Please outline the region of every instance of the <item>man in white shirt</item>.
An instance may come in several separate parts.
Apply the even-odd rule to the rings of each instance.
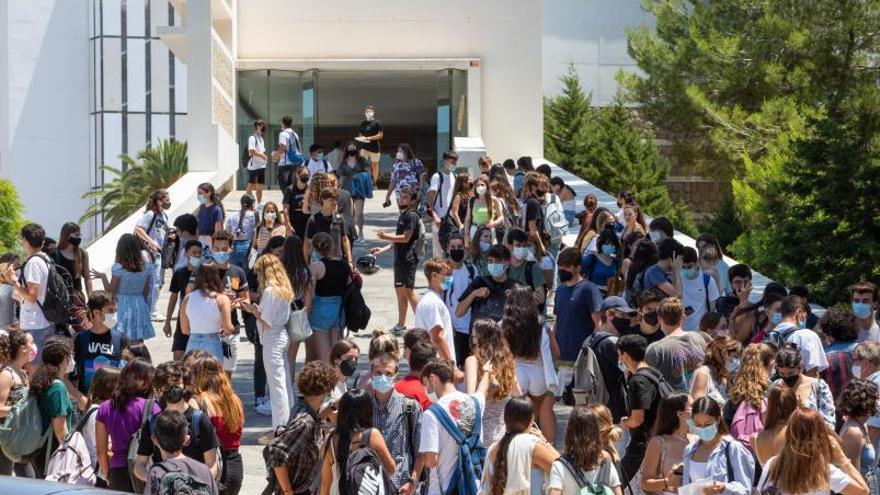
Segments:
[[[682,295],[682,301],[685,307],[686,315],[682,328],[687,331],[695,331],[699,329],[699,322],[706,313],[714,311],[715,303],[719,296],[717,284],[712,278],[704,273],[698,265],[698,258],[697,251],[691,247],[685,247],[682,254],[682,266],[680,276]]]
[[[424,265],[424,271],[425,277],[428,281],[428,289],[421,297],[416,307],[415,314],[415,324],[417,328],[423,328],[427,330],[440,358],[456,363],[454,338],[451,317],[443,297],[444,291],[450,288],[452,283],[451,270],[451,265],[449,261],[441,258],[429,258]]]
[[[335,169],[330,164],[324,156],[322,146],[317,143],[313,143],[309,148],[309,158],[306,164],[311,179],[316,173],[333,173]]]
[[[819,377],[819,373],[829,366],[821,339],[815,331],[806,328],[806,322],[808,314],[808,307],[806,302],[801,296],[790,296],[784,298],[781,304],[780,311],[783,320],[768,333],[766,340],[772,343],[776,340],[780,342],[790,342],[797,345],[802,357],[804,374],[811,377]]]
[[[450,361],[436,359],[429,362],[422,370],[421,377],[429,394],[434,393],[438,398],[432,406],[422,414],[418,457],[410,479],[418,480],[423,467],[430,468],[428,495],[439,495],[447,492],[451,483],[454,483],[453,474],[459,463],[459,446],[438,419],[436,414],[446,414],[467,439],[478,432],[482,441],[482,430],[476,431],[480,426],[486,398],[480,393],[469,395],[457,390],[454,384],[455,367]],[[490,367],[483,367],[481,380],[489,380]],[[471,482],[475,493],[479,480],[466,478],[466,482]],[[435,405],[444,411],[439,413],[434,410]]]
[[[428,200],[426,206],[432,217],[432,255],[437,258],[444,256],[439,235],[439,231],[442,221],[446,216],[452,202],[455,179],[455,175],[453,170],[457,163],[458,155],[455,151],[449,150],[443,153],[442,167],[431,176],[428,192]]]
[[[465,251],[463,239],[460,233],[456,231],[451,233],[445,247],[449,254],[449,258],[452,263],[452,285],[445,293],[445,301],[452,320],[456,363],[463,363],[467,357],[471,355],[470,348],[470,335],[469,331],[471,318],[470,307],[460,318],[456,314],[459,299],[477,276],[477,268],[465,260]]]
[[[45,340],[55,332],[55,325],[46,318],[40,306],[45,302],[49,271],[49,258],[41,251],[46,232],[39,224],[31,223],[23,227],[21,231],[21,242],[22,248],[26,255],[26,259],[21,268],[21,277],[15,281],[13,297],[20,301],[20,328],[31,333],[34,343],[37,347],[38,353],[34,363],[41,364],[41,353]]]
[[[248,149],[249,159],[247,164],[248,176],[248,180],[246,191],[250,195],[255,188],[257,205],[261,204],[263,188],[265,183],[265,172],[268,159],[265,153],[265,148],[263,134],[266,128],[266,123],[262,120],[256,120],[254,123],[254,131],[248,139]]]
[[[291,184],[293,180],[292,176],[299,163],[293,163],[288,159],[287,150],[292,148],[298,155],[302,153],[301,143],[299,137],[292,128],[292,117],[288,115],[282,118],[282,129],[278,139],[278,146],[276,150],[273,154],[273,158],[277,163],[277,178],[280,190],[285,191]]]
[[[859,342],[869,341],[880,342],[880,327],[876,321],[875,314],[877,309],[878,293],[878,289],[876,285],[870,282],[861,282],[850,287],[851,297],[852,301],[851,304],[852,310],[857,319],[857,323],[859,330]]]

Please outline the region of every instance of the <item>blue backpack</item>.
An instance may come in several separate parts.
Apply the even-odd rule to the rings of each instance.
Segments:
[[[289,138],[290,137],[289,144],[286,148],[286,158],[290,165],[297,166],[301,165],[304,161],[304,156],[301,151],[301,146],[298,138],[295,132],[290,128]]]
[[[481,441],[481,407],[475,398],[471,397],[475,408],[475,420],[473,430],[469,436],[465,436],[445,410],[438,404],[432,404],[429,408],[446,431],[455,441],[459,447],[458,462],[444,494],[449,495],[476,495],[478,491],[478,480],[482,480],[483,463],[487,452]]]

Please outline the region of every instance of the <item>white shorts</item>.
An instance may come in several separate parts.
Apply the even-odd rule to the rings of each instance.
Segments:
[[[223,356],[223,369],[231,373],[236,371],[240,337],[240,333],[236,333],[227,337],[221,337],[221,342],[224,344],[228,344],[231,351],[231,357]]]
[[[540,361],[516,361],[516,377],[522,392],[535,397],[543,397],[548,391],[542,362]]]

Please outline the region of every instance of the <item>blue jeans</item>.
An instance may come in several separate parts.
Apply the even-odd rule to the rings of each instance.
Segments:
[[[151,314],[155,313],[160,291],[163,284],[163,276],[164,272],[162,266],[162,260],[161,253],[155,253],[153,256],[153,261],[151,264],[152,274],[151,281],[150,310]]]
[[[222,345],[219,333],[206,334],[198,333],[191,333],[186,350],[188,352],[193,349],[201,349],[207,352],[222,362],[223,358]]]

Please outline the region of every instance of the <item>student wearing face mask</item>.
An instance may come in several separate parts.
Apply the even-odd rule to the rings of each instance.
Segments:
[[[664,338],[648,346],[646,353],[646,361],[661,372],[669,383],[675,390],[684,392],[688,389],[686,375],[703,363],[706,342],[698,332],[685,332],[681,326],[685,316],[685,309],[681,301],[676,298],[664,298],[656,310]]]
[[[431,177],[427,197],[427,209],[432,218],[432,256],[441,257],[445,254],[442,249],[440,232],[442,223],[446,222],[446,229],[450,231],[455,230],[455,224],[449,216],[451,210],[456,182],[454,170],[458,160],[458,153],[448,150],[443,153],[442,166]]]
[[[638,324],[632,326],[623,334],[630,335],[640,335],[646,339],[649,345],[662,339],[664,335],[660,328],[657,312],[659,305],[663,298],[662,294],[655,290],[647,290],[640,293],[637,298],[638,316]]]
[[[764,342],[779,348],[785,343],[793,343],[799,349],[803,363],[803,370],[807,376],[818,377],[820,372],[828,368],[828,361],[823,348],[822,341],[817,333],[806,328],[806,323],[808,308],[806,302],[802,297],[789,295],[783,299],[779,311],[782,319],[765,337]]]
[[[853,369],[854,358],[853,354],[858,342],[858,329],[855,317],[851,311],[839,308],[829,308],[819,320],[819,327],[830,342],[825,348],[825,352],[829,366],[821,375],[831,388],[833,397],[837,399],[848,381],[855,376]]]
[[[62,227],[59,237],[58,247],[53,256],[55,263],[66,269],[71,277],[74,289],[78,294],[73,296],[84,299],[92,293],[92,281],[89,275],[90,271],[88,253],[80,247],[82,240],[82,233],[79,225],[73,222],[67,222]]]
[[[337,170],[341,188],[349,192],[352,198],[354,213],[354,223],[357,228],[357,239],[363,239],[364,212],[365,198],[372,198],[372,190],[373,184],[370,172],[370,166],[367,160],[358,154],[357,142],[352,141],[346,144],[343,156]]]
[[[707,313],[715,310],[715,303],[720,296],[717,285],[711,276],[702,271],[698,263],[697,251],[691,247],[685,247],[682,252],[682,259],[679,279],[681,288],[682,300],[687,312],[683,325],[684,331],[698,331],[700,319]]]
[[[375,108],[371,105],[367,105],[364,110],[365,120],[360,124],[359,131],[359,136],[362,140],[361,155],[370,162],[372,179],[374,183],[378,178],[378,170],[380,155],[380,142],[384,135],[381,123],[375,117]]]
[[[84,394],[88,394],[89,388],[97,370],[104,367],[121,368],[122,351],[130,345],[128,339],[114,328],[116,324],[116,304],[109,293],[102,291],[94,291],[88,301],[88,313],[93,326],[90,330],[81,332],[74,338],[74,359],[77,363],[75,376],[78,390]]]
[[[248,173],[248,180],[246,188],[247,194],[252,194],[253,190],[256,189],[256,200],[257,204],[261,204],[263,189],[265,182],[265,173],[268,160],[263,136],[267,127],[265,121],[257,119],[253,124],[254,130],[252,134],[248,139],[248,159],[246,165]]]
[[[42,362],[31,376],[28,397],[36,397],[42,418],[42,429],[52,431],[48,448],[44,447],[39,450],[33,463],[37,478],[45,478],[46,456],[50,455],[67,436],[73,427],[73,421],[76,414],[76,406],[70,398],[70,393],[78,393],[75,388],[67,379],[68,375],[74,371],[73,348],[69,338],[58,336],[51,336],[45,342],[42,349]]]
[[[305,235],[305,229],[310,216],[310,212],[307,199],[309,190],[309,178],[308,168],[301,166],[297,168],[292,176],[294,179],[290,185],[284,191],[282,202],[284,218],[288,223],[288,231],[302,237]],[[264,219],[266,211],[264,207]]]
[[[20,258],[14,253],[8,252],[0,256],[0,330],[5,330],[9,327],[17,320],[16,311],[16,301],[13,296],[15,282],[19,277],[18,273],[20,269]]]
[[[608,284],[620,270],[620,242],[615,232],[612,224],[606,224],[604,228],[599,235],[596,243],[597,251],[584,256],[581,265],[584,278],[592,282],[608,295],[620,295],[607,293]]]
[[[329,396],[330,403],[337,403],[342,396],[348,391],[359,387],[366,378],[366,374],[357,369],[360,352],[359,347],[353,339],[347,338],[335,343],[331,349],[329,355],[329,362],[334,366],[337,371],[337,381]]]
[[[37,356],[37,348],[30,333],[22,330],[10,330],[5,338],[8,345],[6,353],[0,352],[0,359],[4,363],[0,370],[0,418],[5,418],[10,408],[19,401],[27,397],[29,385],[29,374],[24,368]],[[17,477],[34,478],[34,467],[28,462],[15,463],[10,460],[0,451],[0,475],[9,476],[14,472]],[[4,337],[0,336],[0,343]]]
[[[702,491],[706,495],[714,495],[722,493],[726,495],[748,495],[751,491],[755,470],[754,456],[740,443],[732,438],[728,433],[728,428],[721,416],[721,409],[717,402],[707,397],[694,400],[689,424],[690,432],[700,438],[697,442],[690,444],[685,450],[682,486],[701,480],[709,480],[713,483]]]
[[[310,177],[317,173],[325,173],[325,174],[334,172],[333,168],[327,160],[323,152],[323,148],[319,143],[314,143],[309,148],[309,158],[305,164],[304,164],[308,170]]]
[[[467,250],[470,260],[476,270],[477,275],[482,276],[488,276],[487,261],[487,254],[490,248],[493,244],[493,238],[491,230],[487,227],[483,226],[478,228],[470,240]],[[467,234],[462,235],[467,239]]]
[[[510,250],[506,246],[500,245],[494,245],[489,248],[486,254],[488,276],[477,276],[459,298],[456,315],[462,318],[470,309],[471,317],[471,324],[478,318],[488,318],[497,322],[501,320],[506,299],[507,290],[521,285],[508,277],[507,272],[511,256]]]
[[[740,356],[742,347],[737,341],[729,337],[725,336],[712,340],[707,347],[705,360],[703,365],[694,370],[689,380],[690,394],[694,399],[706,396],[716,401],[722,408],[727,401],[727,392],[741,364]]]
[[[630,308],[624,299],[618,296],[609,296],[602,302],[600,314],[600,323],[596,330],[586,341],[584,345],[593,350],[601,370],[605,388],[608,393],[609,398],[606,404],[612,414],[614,423],[618,423],[621,417],[626,416],[625,377],[618,365],[617,342],[623,331],[629,328],[632,318],[636,313],[635,309]]]
[[[456,355],[452,324],[450,312],[443,299],[443,293],[450,288],[453,281],[451,274],[451,263],[447,260],[439,258],[427,259],[424,265],[424,274],[428,282],[428,290],[423,294],[418,303],[415,312],[415,327],[427,329],[432,343],[437,348],[439,357],[455,363]]]
[[[834,400],[830,389],[824,380],[806,375],[804,369],[803,360],[796,344],[792,343],[784,343],[776,356],[776,370],[779,378],[773,382],[772,387],[787,387],[792,389],[796,392],[800,404],[811,409],[817,410],[822,416],[825,421],[831,428],[835,427],[836,414]]]
[[[452,232],[449,237],[445,247],[452,265],[451,277],[452,279],[450,287],[444,293],[444,299],[451,317],[454,334],[455,362],[464,363],[466,358],[471,354],[469,342],[470,336],[470,310],[466,311],[461,317],[457,316],[456,311],[459,299],[464,292],[473,281],[477,275],[476,267],[467,260],[462,236],[457,232]]]
[[[535,245],[525,232],[518,228],[513,228],[508,232],[507,243],[512,255],[511,262],[508,268],[508,278],[532,288],[536,304],[543,310],[543,305],[545,301],[545,276],[540,263],[536,260]]]
[[[419,193],[422,189],[422,184],[424,176],[424,166],[422,162],[415,158],[413,148],[407,143],[401,143],[398,147],[395,157],[395,161],[392,167],[392,171],[385,200],[382,207],[387,207],[391,205],[391,196],[392,192],[399,198],[403,188],[408,188]],[[414,199],[419,199],[417,195]]]
[[[859,333],[859,341],[880,341],[880,327],[875,317],[880,293],[876,285],[870,282],[860,282],[850,287],[851,301],[852,299],[851,308],[858,321]]]
[[[169,287],[169,298],[164,326],[164,332],[167,338],[172,336],[171,322],[175,311],[189,291],[190,281],[194,279],[195,272],[202,263],[202,255],[203,251],[201,242],[197,240],[190,240],[184,246],[184,251],[187,263],[174,271]],[[174,360],[178,361],[182,359],[187,347],[189,336],[182,333],[180,326],[180,319],[178,318],[173,334],[172,351]]]
[[[175,411],[183,414],[187,422],[187,430],[190,440],[182,449],[183,455],[206,465],[215,479],[219,479],[220,471],[217,456],[217,450],[220,445],[215,428],[211,422],[209,415],[190,406],[188,401],[193,383],[192,368],[180,362],[165,362],[156,367],[153,383],[156,393],[160,398],[160,402],[165,404],[164,411]],[[158,446],[154,444],[152,431],[157,415],[153,414],[142,426],[133,473],[136,478],[143,481],[147,480],[147,465],[151,458],[154,464],[163,462]]]
[[[557,288],[554,309],[555,321],[552,331],[551,345],[556,349],[556,363],[559,368],[572,368],[584,342],[594,331],[600,321],[602,297],[597,286],[588,280],[581,278],[581,256],[576,248],[565,248],[557,259],[560,283]]]

